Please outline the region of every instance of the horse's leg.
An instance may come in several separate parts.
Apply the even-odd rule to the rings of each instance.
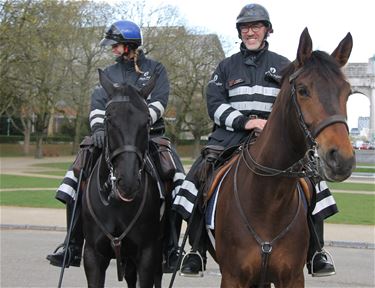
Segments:
[[[281,277],[278,282],[274,283],[275,288],[301,288],[305,287],[305,283],[303,271],[300,271],[302,272],[297,274],[297,275],[293,273],[293,276],[292,274],[288,274],[288,276],[285,275],[281,276]]]
[[[139,279],[139,288],[152,288],[154,284],[155,277],[156,271],[161,271],[161,267],[157,268],[158,265],[162,266],[162,259],[159,259],[159,254],[156,248],[157,245],[154,243],[147,247],[143,247],[141,253],[137,267]]]
[[[158,255],[156,259],[156,264],[154,280],[154,287],[157,288],[162,288],[162,277],[163,273],[162,269],[162,265],[161,265],[163,257],[162,244],[160,244],[160,246],[157,250]],[[160,265],[158,264],[159,262],[160,264]]]
[[[94,251],[96,250],[88,245],[85,245],[84,252],[84,266],[87,282],[89,288],[94,288],[104,287],[105,281],[105,274],[110,262],[110,258],[105,258],[99,254]]]
[[[135,264],[132,260],[128,259],[127,258],[125,265],[124,273],[126,282],[127,282],[128,288],[136,288],[137,278],[137,269]]]
[[[220,287],[223,288],[249,288],[249,286],[250,285],[238,283],[240,282],[239,279],[232,277],[230,273],[222,271],[221,273],[222,275],[221,283]]]

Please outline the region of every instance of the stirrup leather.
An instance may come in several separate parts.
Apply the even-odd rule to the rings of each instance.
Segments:
[[[310,262],[311,272],[312,277],[321,277],[334,275],[336,274],[334,261],[333,258],[329,252],[324,249],[320,250],[322,251],[316,251],[312,257]],[[315,257],[320,254],[321,254],[325,256],[328,262],[332,264],[333,268],[333,271],[329,273],[316,273],[314,270],[314,265],[313,265]]]
[[[183,257],[181,261],[180,267],[179,271],[180,270],[179,274],[180,276],[191,277],[203,277],[204,275],[204,271],[203,273],[204,267],[204,263],[203,258],[199,252],[200,251],[191,251],[187,253],[183,256]],[[189,255],[194,255],[194,254],[198,256],[200,259],[201,263],[202,271],[198,271],[200,272],[196,275],[188,274],[186,274],[182,272],[182,268],[185,258]]]

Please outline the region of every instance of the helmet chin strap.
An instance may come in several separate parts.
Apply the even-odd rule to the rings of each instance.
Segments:
[[[128,57],[130,50],[128,45],[124,45],[123,48],[124,46],[124,52],[120,55],[126,59],[128,59]]]

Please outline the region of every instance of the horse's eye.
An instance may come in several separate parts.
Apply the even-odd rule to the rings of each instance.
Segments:
[[[298,88],[298,94],[302,96],[307,97],[309,96],[309,93],[306,87],[302,87]]]

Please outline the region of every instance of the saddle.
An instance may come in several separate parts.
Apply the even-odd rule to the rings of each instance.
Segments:
[[[173,179],[177,168],[175,163],[173,159],[172,152],[171,143],[169,139],[165,137],[155,137],[150,139],[150,155],[153,160],[157,170],[158,174],[162,180],[167,181]]]
[[[73,170],[75,176],[78,178],[81,170],[83,169],[84,175],[86,179],[89,175],[96,161],[97,157],[94,157],[94,147],[92,139],[90,136],[85,136],[81,143],[80,144],[80,148],[78,152],[74,162],[72,166],[72,170]]]

